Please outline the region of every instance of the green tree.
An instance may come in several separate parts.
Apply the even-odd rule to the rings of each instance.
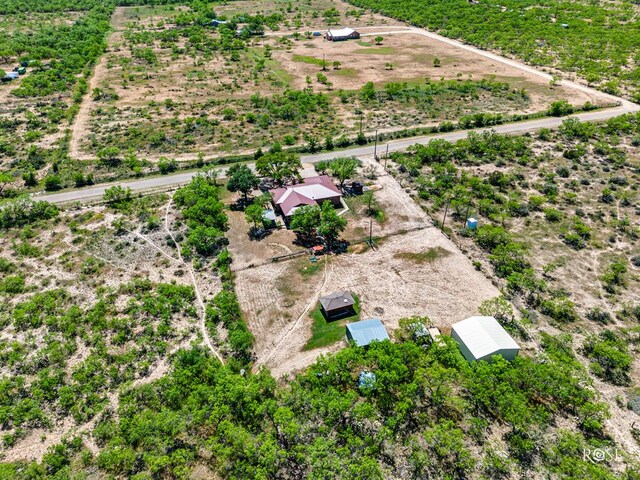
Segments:
[[[256,171],[262,176],[270,178],[280,185],[281,185],[299,177],[299,172],[302,168],[299,156],[292,153],[282,152],[276,152],[276,153],[264,155],[256,161]]]
[[[194,248],[197,253],[204,256],[210,256],[218,253],[221,248],[228,243],[222,231],[215,227],[210,227],[202,225],[199,225],[194,228],[190,229],[187,240],[188,245]]]
[[[375,85],[371,82],[368,82],[361,88],[360,93],[361,97],[365,100],[371,100],[375,99],[376,93]]]
[[[258,224],[262,224],[264,211],[264,207],[258,203],[254,203],[245,209],[245,217],[248,223],[253,223],[253,228],[256,229],[258,228]]]
[[[315,164],[315,169],[318,173],[322,175],[326,174],[327,170],[329,170],[330,166],[330,162],[326,161],[321,161]]]
[[[346,227],[347,221],[343,217],[339,215],[331,202],[325,201],[322,205],[320,215],[320,222],[317,229],[317,233],[322,236],[329,245],[335,242]]]
[[[304,240],[310,240],[315,236],[317,228],[319,227],[321,218],[321,208],[315,205],[305,205],[295,210],[295,211],[291,218],[289,226],[295,232],[301,236]]]
[[[502,296],[483,301],[477,310],[483,315],[488,316],[492,316],[497,319],[500,323],[507,324],[512,324],[515,320],[513,306]]]
[[[615,385],[628,385],[630,381],[629,373],[632,365],[632,358],[629,353],[627,344],[624,338],[614,332],[609,330],[605,330],[598,335],[592,335],[587,338],[583,346],[584,353],[592,362],[590,366],[592,371],[599,377]]]
[[[116,146],[107,147],[103,148],[97,152],[97,156],[100,161],[106,165],[113,166],[117,165],[120,161],[120,151]]]
[[[374,40],[376,44],[377,45],[381,45],[384,39],[382,36],[376,36]]]
[[[353,157],[342,157],[333,160],[330,164],[330,169],[333,175],[339,180],[339,184],[341,189],[343,188],[346,181],[354,176],[359,165],[359,161]]]
[[[125,188],[119,185],[117,185],[106,189],[102,199],[109,205],[115,208],[121,208],[130,202],[132,198],[132,193],[130,188],[128,187]]]
[[[247,201],[249,193],[259,186],[260,182],[258,178],[248,166],[243,164],[234,164],[228,169],[227,174],[228,178],[227,189],[232,192],[239,192],[243,193],[245,204]]]
[[[0,195],[2,195],[2,193],[5,187],[9,184],[14,181],[14,177],[10,174],[6,172],[0,172]]]

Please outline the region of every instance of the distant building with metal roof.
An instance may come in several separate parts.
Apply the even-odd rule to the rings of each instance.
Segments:
[[[356,313],[354,308],[355,302],[353,297],[349,291],[341,291],[330,294],[319,299],[323,315],[329,320],[335,319],[352,315]]]
[[[389,340],[389,336],[380,319],[370,319],[352,323],[346,325],[346,335],[349,341],[354,341],[357,346],[366,346],[375,341],[380,341]]]
[[[342,41],[350,39],[360,39],[360,33],[351,28],[347,27],[342,29],[334,30],[329,29],[325,35],[325,40],[336,41]]]
[[[520,347],[504,328],[502,327],[494,317],[488,316],[474,316],[452,325],[451,335],[457,342],[464,357],[470,362],[480,360],[490,360],[492,356],[499,355],[508,360],[513,360],[518,354]]]

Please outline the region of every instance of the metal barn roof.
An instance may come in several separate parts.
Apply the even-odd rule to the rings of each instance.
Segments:
[[[518,351],[520,347],[502,326],[498,322],[494,317],[488,316],[474,316],[452,325],[452,336],[465,345],[463,345],[473,357],[466,360],[477,360],[489,357],[492,355],[507,351],[511,352]],[[465,354],[465,348],[462,348],[463,354]]]
[[[346,325],[347,337],[355,342],[357,346],[364,346],[368,345],[373,341],[377,341],[390,340],[385,327],[379,319],[369,319],[352,323]]]
[[[355,31],[354,29],[347,27],[346,28],[334,30],[329,29],[328,32],[331,36],[336,37],[346,37],[354,33]]]
[[[317,205],[324,200],[340,197],[342,194],[327,175],[305,178],[302,183],[286,187],[275,189],[270,191],[273,197],[275,204],[280,206],[283,213],[287,217],[293,215],[296,209],[302,205]]]

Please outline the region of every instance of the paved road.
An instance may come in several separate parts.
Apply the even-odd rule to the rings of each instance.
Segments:
[[[101,200],[106,188],[115,185],[120,185],[131,188],[133,192],[150,192],[168,190],[188,183],[197,172],[191,171],[167,175],[100,185],[50,194],[37,194],[37,197],[53,203],[63,204]],[[557,128],[566,118],[552,117],[500,125],[488,128],[442,133],[389,141],[389,152],[401,151],[414,144],[425,144],[434,139],[443,139],[449,141],[455,141],[466,137],[470,131],[480,132],[490,130],[505,134],[513,134],[531,132],[544,128]],[[365,33],[364,35],[417,34],[441,41],[457,48],[461,48],[551,81],[551,75],[524,64],[439,35],[428,31],[412,27],[392,27],[394,30],[383,30]],[[640,111],[640,106],[621,98],[600,92],[579,83],[563,80],[561,84],[574,89],[598,95],[618,103],[618,107],[571,115],[582,121],[603,121],[622,114]],[[374,152],[374,146],[369,145],[342,150],[302,156],[302,163],[315,163],[329,160],[341,156],[371,156]],[[380,155],[386,151],[387,143],[378,145]],[[222,178],[228,167],[220,167]],[[288,34],[279,32],[272,35],[277,36]]]
[[[148,192],[168,190],[188,183],[198,171],[190,171],[169,175],[98,185],[90,187],[49,194],[38,194],[37,198],[59,204],[93,201],[101,199],[106,188],[115,185],[120,185],[131,188],[132,192]],[[470,131],[479,132],[493,130],[499,133],[512,134],[531,132],[544,128],[557,128],[567,117],[558,118],[552,117],[499,125],[492,127],[426,135],[417,137],[395,140],[388,142],[390,152],[402,151],[415,144],[425,144],[434,139],[441,139],[449,141],[454,141],[466,138]],[[374,145],[369,145],[342,150],[301,156],[302,163],[315,163],[329,160],[342,156],[370,156],[374,154]],[[640,111],[640,106],[631,103],[614,108],[570,115],[582,121],[603,121],[613,117],[632,112]],[[378,144],[378,155],[382,155],[386,150],[387,143]],[[228,167],[220,167],[222,178]]]

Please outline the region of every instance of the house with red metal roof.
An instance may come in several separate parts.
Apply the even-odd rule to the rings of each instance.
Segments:
[[[330,201],[334,206],[340,207],[342,194],[338,188],[334,185],[330,177],[326,175],[322,175],[304,179],[302,183],[276,189],[270,191],[277,213],[281,214],[287,222],[298,207],[306,205],[320,205],[326,201]]]

